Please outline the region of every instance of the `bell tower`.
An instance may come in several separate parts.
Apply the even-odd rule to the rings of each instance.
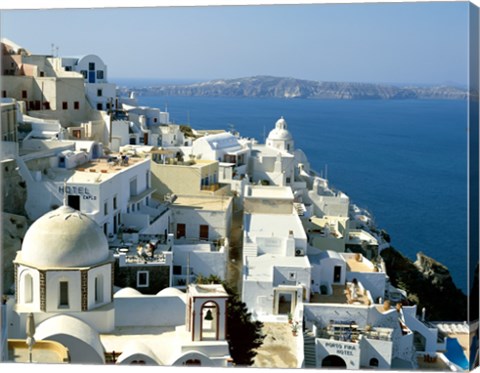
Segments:
[[[192,341],[213,341],[211,340],[224,341],[226,338],[226,319],[227,303],[229,295],[225,290],[222,285],[214,284],[206,285],[194,284],[188,286],[187,299],[187,315],[186,328],[190,333]]]

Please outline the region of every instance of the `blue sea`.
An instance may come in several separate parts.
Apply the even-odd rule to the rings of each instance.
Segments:
[[[281,115],[285,118],[295,141],[295,146],[305,152],[313,169],[326,175],[331,186],[346,193],[354,203],[369,210],[379,228],[385,229],[391,236],[393,246],[414,261],[417,252],[422,251],[448,267],[457,286],[466,293],[467,289],[467,101],[448,100],[337,100],[179,97],[158,96],[154,97],[138,97],[139,104],[164,109],[168,107],[172,122],[191,125],[195,129],[236,129],[243,137],[253,137],[262,143]]]

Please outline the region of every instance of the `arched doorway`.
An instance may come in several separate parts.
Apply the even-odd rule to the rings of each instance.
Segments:
[[[329,355],[322,360],[322,367],[333,367],[341,369],[345,369],[348,367],[347,366],[344,360],[340,357],[336,355]]]

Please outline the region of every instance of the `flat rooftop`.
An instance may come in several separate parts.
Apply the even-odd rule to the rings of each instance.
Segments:
[[[56,168],[49,170],[46,176],[43,176],[44,180],[49,180],[58,182],[67,179],[68,182],[75,183],[97,184],[108,180],[117,174],[125,170],[150,160],[147,158],[140,158],[136,157],[134,158],[129,158],[128,165],[113,164],[112,162],[108,162],[108,159],[104,158],[96,159],[83,164],[72,169]]]
[[[213,211],[226,211],[230,205],[233,197],[220,196],[216,197],[190,196],[179,195],[172,205],[175,207],[188,207],[202,210]]]
[[[244,230],[248,233],[250,237],[266,237],[287,238],[292,230],[294,238],[301,239],[306,239],[306,234],[300,219],[297,214],[268,214],[254,213],[252,214],[245,214],[244,219]]]
[[[367,273],[376,272],[374,267],[367,259],[363,257],[362,261],[358,261],[354,256],[349,256],[347,257],[343,256],[345,259],[347,266],[347,270],[351,271],[352,272],[358,272]]]
[[[128,157],[128,162],[122,164],[121,155],[118,153],[114,154],[111,154],[109,158],[101,158],[90,161],[86,163],[75,168],[75,171],[79,172],[94,173],[114,174],[133,166],[136,164],[146,160],[146,158],[132,157]]]
[[[310,267],[310,263],[307,256],[292,257],[288,257],[280,255],[264,254],[257,257],[248,257],[248,276],[246,276],[246,280],[271,280],[273,277],[273,267],[280,267],[299,268],[301,269]]]
[[[254,198],[271,199],[289,199],[293,200],[294,198],[292,190],[290,187],[265,186],[264,186],[247,186],[247,191],[245,196],[246,198],[250,197]]]
[[[329,295],[322,295],[318,293],[314,293],[310,299],[310,303],[319,303],[342,304],[367,305],[369,305],[369,300],[367,296],[357,291],[357,298],[353,300],[346,290],[344,285],[332,285],[333,294]]]
[[[363,230],[350,230],[347,242],[349,244],[355,244],[360,245],[364,241],[372,245],[378,245],[378,241],[370,234],[367,232]]]

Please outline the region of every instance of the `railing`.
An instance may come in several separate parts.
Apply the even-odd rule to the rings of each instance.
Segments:
[[[392,341],[391,332],[392,331],[388,331],[376,329],[368,330],[348,325],[342,325],[338,326],[334,326],[320,329],[317,329],[316,337],[326,339],[332,339],[338,341],[350,342],[357,343],[361,337],[361,336],[370,339],[388,341]]]

